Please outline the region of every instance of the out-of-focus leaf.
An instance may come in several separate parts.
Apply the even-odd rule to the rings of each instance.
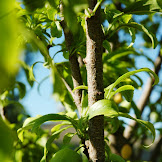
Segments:
[[[65,144],[69,144],[72,138],[75,134],[76,133],[67,133],[64,135],[63,142]]]
[[[117,117],[118,115],[118,108],[116,104],[114,104],[116,103],[110,100],[104,99],[102,100],[100,100],[93,104],[89,109],[88,113],[89,119],[90,119],[96,116],[101,115],[107,116],[113,118],[113,117]]]
[[[44,123],[44,122],[51,121],[67,121],[71,122],[74,127],[76,127],[76,121],[69,117],[65,115],[57,114],[46,114],[48,115],[34,117],[32,118],[27,118],[24,123],[22,129],[21,127],[18,131],[18,135],[19,133],[21,137],[22,133],[22,131],[27,129],[31,129],[33,131],[37,132],[38,128],[39,130],[40,125]],[[22,138],[21,139],[22,141]]]
[[[129,13],[142,15],[155,12],[162,12],[162,6],[160,0],[139,0],[141,1],[136,1],[127,6],[124,10],[125,13]]]
[[[108,94],[107,95],[109,96],[113,89],[121,82],[125,79],[136,73],[145,71],[146,72],[150,73],[154,76],[155,80],[153,86],[157,84],[158,84],[159,80],[159,78],[153,71],[148,68],[140,68],[142,69],[131,71],[132,72],[128,72],[124,74],[120,77],[112,84],[110,85],[106,88],[105,89],[105,90],[109,90]]]
[[[124,27],[128,27],[136,29],[142,31],[149,36],[152,42],[152,47],[155,48],[156,48],[156,47],[158,43],[157,39],[154,34],[152,34],[149,30],[148,32],[148,28],[147,30],[143,25],[133,22],[129,23],[125,23],[127,24],[123,23],[121,24],[116,28],[118,29],[116,29],[110,34],[109,38],[121,28]]]
[[[66,127],[65,127],[61,129],[60,129],[52,134],[47,141],[46,145],[44,149],[44,156],[46,157],[47,154],[49,149],[50,149],[52,141],[53,142],[57,137],[58,139],[58,137],[60,134],[61,133],[65,130],[72,127],[73,126],[68,126]]]
[[[80,155],[76,152],[68,148],[64,148],[64,149],[59,150],[61,151],[56,152],[50,161],[51,162],[82,162],[82,159]]]
[[[13,84],[10,82],[14,82],[14,78],[17,73],[18,69],[19,51],[20,50],[18,45],[19,43],[17,37],[18,39],[18,35],[19,29],[20,31],[18,20],[17,22],[15,11],[14,13],[15,6],[15,2],[11,0],[7,0],[3,1],[0,1],[0,45],[0,77],[1,75],[0,83],[0,93],[1,93],[7,89],[5,88],[7,88]],[[12,48],[12,53],[11,51]]]
[[[20,82],[16,82],[17,84],[17,86],[19,90],[19,96],[21,100],[25,95],[26,93],[26,88],[25,84],[24,84]]]
[[[6,125],[0,115],[0,161],[6,162],[11,161],[13,160],[11,154],[12,156],[13,148],[14,150],[13,143],[16,138],[16,134],[14,134],[14,132]]]
[[[59,22],[55,21],[51,23],[51,33],[52,37],[55,37],[60,38],[62,35],[62,30],[59,24]]]
[[[108,50],[109,53],[111,53],[112,49],[111,51],[111,46],[109,42],[106,40],[104,40],[103,43],[103,47],[107,50]]]
[[[23,0],[25,6],[27,10],[32,11],[34,11],[39,8],[43,8],[45,4],[45,0],[33,0],[35,1],[31,0]]]
[[[131,116],[125,113],[119,112],[119,116],[125,117],[136,121],[137,122],[143,125],[151,132],[153,136],[153,140],[151,144],[148,146],[143,146],[147,148],[151,146],[153,143],[155,139],[155,129],[152,123],[151,123],[147,121],[145,121],[131,117]]]
[[[125,160],[120,156],[116,154],[110,154],[110,160],[113,162],[125,162]]]
[[[129,90],[127,91],[123,91],[121,92],[122,94],[128,102],[131,102],[133,98],[134,91],[133,90]]]

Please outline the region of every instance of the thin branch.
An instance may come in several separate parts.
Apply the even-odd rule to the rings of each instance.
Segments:
[[[73,54],[73,46],[74,40],[73,35],[70,30],[69,30],[63,17],[62,18],[62,19],[60,23],[63,29],[65,37],[66,46],[70,54],[69,57],[70,68],[71,68],[73,84],[73,88],[75,88],[83,84],[82,80],[82,76],[81,76],[79,64],[77,54],[75,51]],[[81,115],[82,109],[81,105],[82,91],[83,90],[76,90],[73,95],[73,98],[76,105],[78,109],[79,113],[80,117]],[[61,4],[60,9],[60,10],[63,14],[63,7]]]
[[[84,60],[84,62],[86,66],[87,72],[88,92],[88,103],[89,107],[93,105],[97,100],[103,99],[104,95],[103,84],[103,74],[102,55],[103,49],[102,45],[103,39],[103,33],[101,28],[100,11],[100,7],[98,7],[97,12],[96,10],[95,15],[90,17],[91,18],[86,17],[86,54],[87,52],[86,57]],[[105,158],[104,139],[104,116],[100,115],[102,116],[97,116],[93,118],[89,121],[89,136],[90,140],[86,144],[88,149],[90,160],[94,162],[98,161],[99,162],[104,162]],[[97,3],[97,0],[89,0],[89,10],[93,10]]]

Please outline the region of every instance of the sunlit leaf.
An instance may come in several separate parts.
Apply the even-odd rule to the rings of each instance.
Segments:
[[[107,97],[106,95],[106,99],[111,99],[112,95],[113,96],[117,93],[124,91],[131,90],[133,91],[134,89],[135,88],[131,85],[125,85],[121,87],[120,87],[116,90],[110,94],[111,95]]]
[[[94,117],[99,115],[103,115],[113,118],[113,117],[117,117],[118,115],[118,108],[116,104],[114,104],[116,103],[110,100],[104,99],[102,100],[100,100],[95,103],[90,107],[88,112],[89,118],[90,119]]]
[[[88,86],[80,85],[82,86],[79,86],[73,89],[73,93],[76,89],[77,90],[81,89],[88,90]]]

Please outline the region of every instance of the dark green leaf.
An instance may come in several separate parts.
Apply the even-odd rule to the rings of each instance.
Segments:
[[[65,144],[69,144],[72,138],[75,134],[76,133],[67,133],[64,135],[63,142]]]
[[[141,1],[136,1],[132,3],[124,9],[124,12],[126,13],[141,14],[139,15],[143,14],[142,15],[155,12],[162,12],[162,6],[160,0],[139,0]]]
[[[121,92],[122,94],[128,102],[131,102],[133,98],[134,91],[132,90],[126,90],[128,91],[123,91]]]
[[[82,159],[80,155],[74,151],[68,148],[63,148],[65,149],[60,150],[54,154],[54,155],[50,161],[51,162],[82,162]]]
[[[25,7],[26,5],[27,10],[32,11],[34,11],[38,8],[43,8],[45,4],[45,0],[33,0],[35,1],[31,0],[23,0],[24,2]]]
[[[110,54],[111,52],[111,47],[110,43],[106,40],[104,40],[103,42],[103,46]]]
[[[147,30],[143,25],[133,22],[129,23],[125,23],[127,24],[123,23],[121,24],[116,28],[118,29],[116,29],[110,34],[109,38],[121,28],[124,27],[128,27],[136,29],[142,31],[149,36],[152,42],[152,47],[155,48],[156,48],[156,47],[158,43],[157,39],[154,34],[152,34],[149,30],[148,32],[148,28]]]
[[[60,38],[62,35],[62,29],[58,21],[55,21],[51,23],[51,33],[52,37],[55,37]]]
[[[21,100],[25,95],[26,93],[26,88],[25,84],[24,84],[20,82],[15,82],[17,83],[17,87],[19,90],[19,96]]]
[[[110,160],[113,162],[125,162],[125,160],[120,156],[116,154],[110,154]]]

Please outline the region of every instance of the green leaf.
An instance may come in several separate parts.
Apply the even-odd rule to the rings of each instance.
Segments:
[[[118,108],[116,104],[114,104],[116,103],[110,100],[102,99],[104,100],[100,100],[93,104],[89,109],[88,114],[90,120],[92,118],[99,115],[103,115],[113,118],[113,117],[117,117],[118,115]]]
[[[106,96],[105,98],[107,99],[111,99],[111,97],[112,97],[117,93],[124,91],[132,90],[133,92],[134,88],[132,85],[125,85],[121,87],[120,87],[115,91],[110,94],[110,96]]]
[[[59,7],[60,1],[60,0],[47,0],[53,8],[57,9],[58,5]]]
[[[122,94],[128,102],[131,102],[133,98],[134,91],[132,90],[127,90],[129,91],[125,91],[121,92]]]
[[[162,12],[162,6],[160,0],[139,0],[141,1],[136,1],[132,3],[130,3],[130,5],[125,8],[124,11],[126,13],[138,14],[142,15],[155,12]]]
[[[112,52],[110,43],[106,40],[104,40],[103,42],[103,46],[110,54]]]
[[[139,123],[143,125],[149,130],[151,131],[149,132],[151,132],[153,136],[153,140],[151,144],[148,146],[143,146],[147,148],[151,146],[153,143],[155,139],[155,135],[156,137],[155,133],[155,129],[152,123],[148,122],[149,121],[145,121],[138,119],[134,118],[129,115],[125,113],[119,112],[119,116],[128,118],[134,120]]]
[[[69,127],[65,127],[61,129],[60,129],[52,134],[48,139],[44,149],[44,156],[46,157],[47,154],[49,149],[50,149],[52,141],[53,142],[57,137],[58,139],[58,137],[60,134],[61,133],[65,130],[72,127],[73,126],[67,126]]]
[[[134,28],[129,28],[129,32],[132,38],[132,40],[129,46],[128,47],[128,48],[132,47],[135,42],[136,37],[135,33],[136,35],[135,30]]]
[[[55,37],[60,38],[62,35],[62,29],[58,21],[55,21],[51,23],[51,33],[52,37]]]
[[[49,161],[52,162],[82,162],[82,159],[80,155],[74,151],[68,148],[63,148],[65,149],[62,149],[55,153],[51,160]]]
[[[110,154],[110,160],[113,162],[125,162],[125,160],[120,156],[116,154]]]
[[[63,142],[65,145],[70,143],[70,142],[72,138],[76,133],[67,133],[64,135]]]
[[[11,158],[13,157],[11,156],[14,150],[14,141],[16,140],[16,136],[15,132],[10,129],[8,125],[4,122],[1,116],[0,117],[0,161],[8,162],[9,161],[13,161],[15,160]]]
[[[43,0],[33,0],[35,1],[31,0],[23,0],[25,6],[27,10],[32,11],[34,11],[39,8],[43,8],[45,4],[45,1]]]
[[[156,47],[158,43],[157,39],[154,34],[149,31],[148,32],[148,28],[147,30],[143,25],[133,22],[129,23],[123,23],[118,26],[109,36],[109,38],[121,28],[123,27],[127,27],[136,29],[140,31],[142,31],[149,36],[152,42],[152,47],[155,48],[156,48]]]
[[[26,88],[25,84],[24,84],[20,82],[16,82],[16,85],[19,90],[19,96],[21,100],[25,95],[26,93]]]
[[[43,82],[50,77],[49,75],[45,77],[39,82],[37,89],[38,93],[41,94],[40,92],[40,88]]]
[[[120,77],[112,84],[110,85],[106,88],[105,89],[105,90],[109,90],[108,95],[109,96],[113,89],[121,82],[132,75],[134,75],[136,73],[144,71],[150,73],[154,76],[155,80],[153,86],[157,84],[158,84],[159,80],[158,76],[151,70],[148,68],[140,68],[142,69],[131,71],[132,72],[128,72],[124,74]]]
[[[77,125],[76,121],[69,117],[65,115],[57,114],[46,114],[48,115],[34,117],[30,118],[27,118],[24,123],[22,129],[21,127],[18,131],[18,134],[22,132],[21,131],[29,129],[34,132],[34,131],[37,132],[41,124],[45,123],[43,122],[52,121],[67,121],[71,122],[75,129],[76,127],[76,123]]]
[[[75,92],[73,91],[81,89],[88,90],[88,86],[80,85],[82,86],[79,86],[75,88],[74,88],[72,92]]]

